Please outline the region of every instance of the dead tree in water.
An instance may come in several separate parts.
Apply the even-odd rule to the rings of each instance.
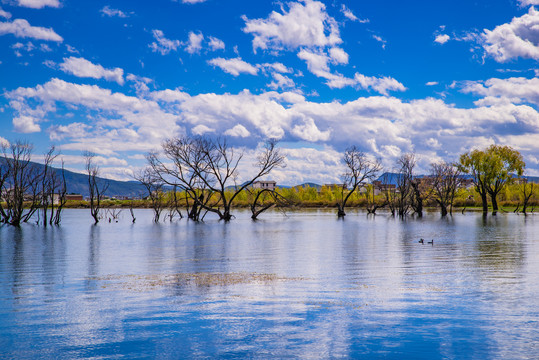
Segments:
[[[108,182],[104,182],[99,180],[98,176],[100,171],[99,167],[95,163],[95,154],[86,151],[83,155],[85,157],[86,169],[88,176],[88,180],[90,203],[91,216],[94,218],[94,223],[97,224],[100,219],[101,202],[108,187]]]
[[[232,219],[231,207],[238,194],[251,185],[258,179],[270,173],[275,168],[284,165],[284,157],[276,147],[276,140],[268,140],[257,159],[258,171],[241,185],[236,185],[236,181],[239,177],[238,166],[243,157],[243,153],[236,151],[230,147],[224,138],[186,137],[170,139],[163,143],[163,148],[165,155],[175,165],[169,166],[159,160],[156,154],[149,154],[148,160],[151,167],[168,183],[183,188],[192,204],[188,217],[194,220],[199,220],[201,211],[211,212],[217,214],[221,220],[228,221]]]
[[[370,160],[364,153],[359,150],[356,146],[352,146],[345,151],[342,159],[346,168],[345,172],[341,178],[343,182],[340,192],[340,198],[337,204],[337,215],[340,219],[345,216],[345,206],[351,195],[361,186],[367,182],[367,180],[372,180],[380,170],[381,166],[379,162]]]
[[[152,210],[154,211],[154,222],[157,223],[160,221],[161,214],[166,205],[165,195],[163,189],[164,184],[160,177],[156,174],[151,167],[147,167],[139,173],[134,175],[135,180],[139,181],[146,189],[148,194],[148,198],[150,201]]]
[[[455,164],[444,162],[440,162],[438,163],[431,163],[431,169],[432,187],[434,190],[434,199],[440,207],[441,215],[445,217],[448,213],[448,208],[451,215],[452,211],[453,203],[456,191],[462,182],[461,172]]]
[[[371,185],[367,185],[366,197],[367,203],[367,210],[368,214],[376,214],[376,211],[380,208],[382,208],[388,205],[388,200],[386,199],[382,202],[381,203],[376,201],[376,197],[375,193],[376,189],[374,184],[369,184]],[[372,193],[372,197],[371,199],[371,195]]]
[[[414,195],[414,188],[412,187],[413,179],[413,170],[416,162],[415,155],[410,153],[411,154],[405,154],[396,161],[399,168],[396,178],[396,184],[395,203],[397,212],[400,217],[405,217],[410,209]],[[418,198],[418,202],[416,205],[418,211],[422,212],[422,199]]]
[[[530,199],[534,196],[535,192],[535,186],[533,182],[529,182],[524,179],[523,179],[519,186],[520,188],[520,192],[523,198],[523,207],[521,212],[526,215],[528,206]],[[533,208],[532,211],[533,213]]]
[[[251,219],[256,220],[260,214],[269,209],[275,207],[282,209],[287,206],[291,205],[291,202],[276,191],[275,190],[265,189],[260,190],[258,189],[246,189],[252,197],[253,195],[253,200],[250,205],[251,213]]]
[[[5,208],[0,201],[0,213],[2,222],[15,226],[19,226],[23,222],[27,222],[37,210],[39,206],[39,193],[41,178],[41,174],[37,165],[31,162],[31,157],[33,146],[27,142],[18,141],[10,145],[6,144],[2,145],[3,158],[0,164],[0,196],[5,203]]]

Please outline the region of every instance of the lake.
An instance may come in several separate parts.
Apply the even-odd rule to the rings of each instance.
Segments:
[[[375,216],[349,210],[344,221],[336,218],[334,209],[262,214],[260,221],[253,222],[246,211],[237,211],[235,220],[227,224],[210,218],[202,224],[183,220],[153,224],[150,210],[136,210],[137,222],[133,224],[126,210],[117,222],[103,221],[94,227],[88,210],[65,210],[61,226],[44,228],[28,224],[19,228],[0,226],[0,358],[5,359],[229,358],[527,359],[539,357],[539,217],[504,213],[484,219],[479,213],[457,214],[442,220],[435,212],[420,219],[410,218],[403,221],[382,213]]]

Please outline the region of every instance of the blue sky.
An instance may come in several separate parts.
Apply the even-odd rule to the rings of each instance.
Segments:
[[[415,151],[419,160],[418,171],[427,173],[430,163],[441,160],[452,161],[465,151],[495,143],[513,146],[524,154],[529,174],[539,175],[539,9],[539,0],[523,0],[427,2],[379,1],[326,1],[164,0],[154,1],[0,0],[0,142],[25,139],[35,144],[35,161],[52,143],[60,149],[67,168],[80,171],[83,167],[82,151],[95,151],[104,176],[125,180],[144,165],[144,153],[158,149],[165,138],[187,134],[224,135],[246,154],[240,176],[248,176],[258,146],[269,137],[279,138],[288,164],[270,176],[282,184],[295,184],[308,181],[323,183],[339,181],[341,155],[346,146],[355,145],[370,155],[381,159],[386,169],[391,170],[400,154]]]

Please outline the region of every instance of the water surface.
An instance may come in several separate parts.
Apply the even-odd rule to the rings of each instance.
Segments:
[[[216,358],[323,358],[453,359],[536,358],[539,353],[539,221],[539,217],[503,214],[485,219],[474,212],[443,219],[436,214],[404,221],[382,214],[376,216],[350,211],[345,220],[338,220],[333,211],[301,211],[284,216],[277,212],[263,214],[260,221],[252,222],[247,212],[236,212],[237,218],[228,224],[212,219],[199,224],[184,220],[153,224],[151,211],[138,210],[135,225],[126,212],[118,223],[105,221],[93,226],[88,210],[67,210],[61,226],[45,228],[26,224],[19,229],[7,226],[0,227],[0,359],[58,358]],[[434,245],[417,243],[419,239],[434,240]]]

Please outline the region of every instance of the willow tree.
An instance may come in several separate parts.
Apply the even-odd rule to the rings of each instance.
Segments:
[[[361,186],[367,182],[375,178],[381,167],[380,163],[376,160],[371,160],[355,146],[352,146],[345,151],[342,160],[346,169],[341,178],[343,183],[339,190],[340,196],[337,203],[337,215],[341,218],[345,216],[345,206],[351,195]]]
[[[497,196],[509,181],[511,181],[514,175],[521,176],[524,170],[525,166],[522,156],[518,151],[508,146],[492,145],[484,150],[474,150],[460,156],[460,169],[464,172],[472,175],[472,179],[476,190],[481,196],[483,211],[485,215],[488,211],[488,204],[487,197],[490,197],[494,214],[498,212]]]

